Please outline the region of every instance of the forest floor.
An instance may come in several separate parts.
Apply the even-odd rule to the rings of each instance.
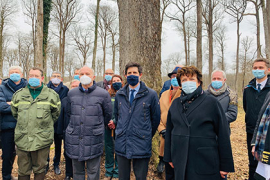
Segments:
[[[234,159],[235,173],[230,173],[228,177],[228,179],[233,180],[243,180],[248,179],[248,160],[246,144],[245,122],[244,119],[245,115],[243,110],[242,107],[239,107],[238,117],[236,121],[232,123],[231,124],[231,140],[233,155]],[[52,144],[50,155],[50,169],[47,174],[46,176],[46,180],[63,180],[65,176],[65,160],[63,154],[61,157],[60,168],[62,172],[61,175],[55,175],[53,168],[53,161],[52,161],[54,154],[54,148]],[[161,180],[165,179],[165,177],[164,173],[160,175],[156,172],[156,166],[150,163],[149,168],[148,176],[148,180]],[[104,156],[102,156],[101,167],[101,180],[104,178],[105,171],[105,167]],[[16,177],[18,176],[18,172],[17,159],[15,161],[13,170],[12,175]],[[1,170],[2,168],[2,160],[0,160],[0,173],[2,174]],[[136,180],[133,174],[132,173],[131,177],[132,180]],[[2,175],[0,175],[0,179],[2,179]],[[33,174],[32,176],[31,180],[32,178],[33,180]],[[1,151],[0,149],[0,153],[1,155]]]

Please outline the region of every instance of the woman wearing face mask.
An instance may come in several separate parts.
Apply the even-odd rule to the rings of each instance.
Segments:
[[[198,179],[203,180],[215,180],[222,179],[230,172],[234,172],[234,167],[231,147],[228,129],[228,125],[225,114],[219,102],[214,98],[204,93],[202,89],[202,74],[197,68],[193,66],[183,67],[177,74],[177,79],[179,84],[182,88],[181,96],[173,101],[168,113],[165,140],[165,144],[164,161],[168,162],[174,169],[175,175],[175,179],[190,180]]]
[[[109,129],[105,129],[105,135],[104,133],[105,141],[105,155],[106,153],[105,162],[105,166],[106,172],[105,174],[106,180],[113,179],[118,179],[118,167],[117,160],[114,155],[114,148],[113,135],[113,131],[115,128],[114,123],[113,125],[114,119],[114,112],[112,116],[112,120],[108,124]],[[123,80],[121,76],[119,75],[113,75],[110,83],[112,85],[110,89],[108,91],[111,97],[111,100],[113,108],[114,111],[114,108],[115,96],[118,90],[123,87]]]

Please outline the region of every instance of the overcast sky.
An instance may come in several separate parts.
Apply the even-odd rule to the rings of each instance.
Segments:
[[[167,59],[171,54],[176,53],[184,53],[183,43],[183,39],[179,32],[175,30],[175,23],[168,20],[166,20],[163,25],[162,48],[162,60]],[[227,33],[228,39],[226,42],[227,46],[225,59],[226,59],[228,71],[232,71],[236,52],[236,23],[232,21],[230,17],[226,15],[223,21],[227,28]],[[244,20],[242,21],[240,26],[241,38],[248,36],[252,37],[254,39],[253,43],[255,48],[256,44],[256,29],[254,25],[256,19],[252,16],[245,16]],[[14,19],[14,27],[10,31],[14,32],[18,30],[26,33],[30,31],[31,29],[30,25],[26,24],[26,18],[23,14],[22,10],[20,5],[20,10]],[[114,6],[116,9],[117,7],[116,3],[109,0],[102,0],[100,5],[108,4]],[[89,7],[89,3],[93,3],[93,4],[97,1],[82,0],[82,3],[84,3],[84,8]],[[194,48],[191,56],[196,57],[196,42],[194,39],[192,44]],[[263,26],[261,26],[262,35],[261,38],[262,38],[261,42],[264,46]],[[208,68],[208,64],[204,63],[203,71],[206,72]],[[206,43],[206,37],[203,42]],[[89,61],[93,58],[90,56]],[[182,63],[184,63],[184,55],[183,59]],[[173,67],[175,65],[172,65],[172,69]],[[203,52],[205,52],[205,48],[204,50]],[[251,8],[253,7],[248,7]],[[98,52],[101,53],[103,52]]]

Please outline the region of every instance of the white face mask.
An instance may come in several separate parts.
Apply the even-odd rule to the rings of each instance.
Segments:
[[[53,78],[51,81],[52,83],[57,85],[60,84],[61,80],[57,78]]]
[[[84,76],[80,77],[80,81],[82,85],[89,85],[92,81],[92,80],[89,76],[83,75]]]

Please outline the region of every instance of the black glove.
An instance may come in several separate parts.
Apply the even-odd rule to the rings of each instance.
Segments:
[[[166,129],[165,129],[160,132],[160,133],[165,140]]]

